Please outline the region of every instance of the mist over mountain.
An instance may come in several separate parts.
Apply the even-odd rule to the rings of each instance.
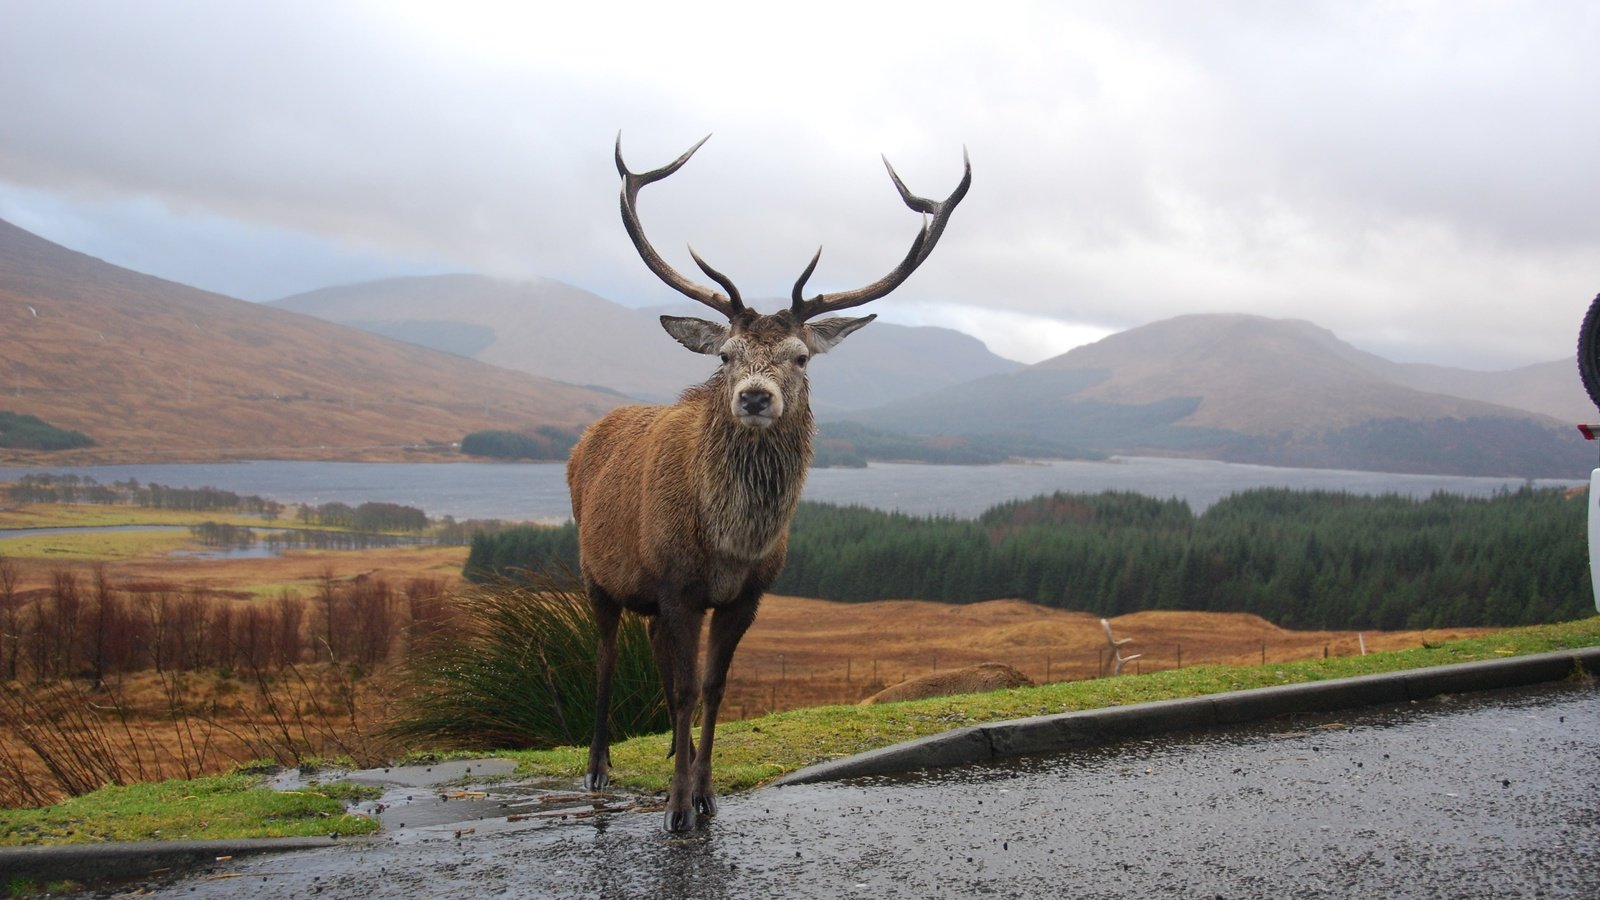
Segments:
[[[0,224],[0,409],[40,418],[55,427],[81,431],[95,440],[96,447],[53,454],[50,460],[176,460],[227,457],[286,458],[416,458],[421,446],[445,447],[478,429],[578,428],[621,402],[619,396],[526,375],[268,306],[247,302],[126,270],[47,241],[6,222]]]
[[[501,366],[574,383],[602,386],[650,402],[670,401],[689,385],[705,380],[716,367],[716,359],[688,352],[663,332],[658,315],[716,316],[704,307],[688,303],[643,310],[628,308],[564,283],[546,279],[507,281],[476,275],[449,275],[390,279],[318,290],[275,301],[274,305]],[[870,408],[971,379],[1019,369],[1021,364],[993,355],[976,338],[945,328],[903,326],[877,321],[835,348],[811,370],[812,406],[820,413]],[[775,310],[779,301],[754,301],[755,309]]]
[[[1394,363],[1356,349],[1313,323],[1242,315],[1189,315],[1134,328],[1010,374],[989,377],[846,418],[918,434],[1029,434],[1100,452],[1174,454],[1277,465],[1466,474],[1583,477],[1595,455],[1571,426],[1585,416],[1586,399],[1574,373],[1554,363],[1496,374]]]

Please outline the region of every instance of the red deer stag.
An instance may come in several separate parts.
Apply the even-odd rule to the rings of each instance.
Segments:
[[[608,712],[619,619],[624,609],[650,617],[648,629],[674,732],[669,755],[675,758],[663,825],[672,832],[689,830],[696,814],[715,814],[710,761],[718,713],[734,649],[755,618],[759,601],[784,564],[788,530],[812,457],[813,419],[808,400],[807,363],[876,317],[814,317],[868,303],[893,291],[928,257],[971,183],[970,162],[955,193],[941,203],[913,196],[889,166],[889,174],[906,205],[926,218],[908,253],[888,275],[860,289],[802,299],[802,292],[820,257],[820,249],[793,286],[791,307],[765,316],[745,306],[735,285],[689,250],[698,267],[727,293],[693,282],[668,265],[646,239],[635,209],[639,189],[674,174],[706,139],[666,166],[643,174],[631,173],[622,160],[619,134],[615,162],[622,178],[621,213],[625,229],[646,265],[667,285],[718,312],[728,323],[662,315],[663,328],[690,351],[719,356],[722,364],[705,383],[686,389],[675,405],[619,407],[589,428],[571,454],[567,474],[580,545],[580,569],[599,632],[597,706],[584,786],[593,791],[609,785]],[[702,623],[711,612],[705,676],[699,687],[701,729],[698,752],[692,737]]]

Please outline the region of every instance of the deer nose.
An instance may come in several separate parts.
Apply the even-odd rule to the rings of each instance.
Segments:
[[[744,415],[763,415],[771,406],[772,396],[767,390],[747,390],[740,392],[738,396],[740,409]]]

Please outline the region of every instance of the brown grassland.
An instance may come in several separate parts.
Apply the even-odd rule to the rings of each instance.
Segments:
[[[797,707],[856,702],[889,685],[936,670],[993,662],[1010,664],[1038,683],[1094,678],[1109,672],[1109,649],[1098,616],[1054,609],[1016,600],[994,600],[966,605],[900,600],[855,604],[770,595],[735,657],[725,709],[744,716]],[[1110,619],[1116,638],[1132,638],[1122,655],[1141,654],[1123,670],[1134,674],[1200,664],[1245,664],[1361,654],[1363,641],[1368,651],[1397,649],[1484,633],[1490,629],[1460,629],[1379,633],[1290,631],[1250,614],[1146,611]]]
[[[958,605],[912,600],[845,603],[769,594],[763,601],[755,624],[742,641],[732,669],[729,706],[750,715],[781,709],[857,701],[883,687],[927,672],[988,662],[1012,664],[1038,683],[1098,677],[1107,663],[1107,644],[1097,616],[1005,599]],[[1110,619],[1117,638],[1133,638],[1122,653],[1142,655],[1125,671],[1146,672],[1199,664],[1243,664],[1356,654],[1415,646],[1491,631],[1473,628],[1388,632],[1291,631],[1251,614],[1148,610]],[[298,551],[263,559],[182,559],[143,556],[104,564],[112,584],[197,585],[219,595],[239,598],[272,597],[287,589],[310,597],[325,578],[343,582],[375,577],[398,585],[413,577],[445,578],[449,587],[459,586],[466,547],[426,547],[341,551]],[[64,561],[57,554],[29,559],[10,557],[22,574],[21,589],[43,589]],[[87,564],[78,563],[83,581],[91,577]]]
[[[735,658],[724,717],[734,719],[801,707],[854,703],[891,684],[929,672],[987,662],[1009,663],[1038,683],[1092,678],[1107,672],[1107,643],[1097,617],[1004,599],[961,605],[899,600],[852,604],[770,595]],[[125,674],[95,689],[62,686],[44,698],[56,710],[112,705],[129,711],[119,718],[77,721],[62,728],[128,757],[124,771],[137,780],[192,776],[263,758],[303,755],[347,756],[360,764],[376,764],[406,750],[378,733],[391,715],[396,688],[387,667],[359,672],[313,661],[270,679],[249,671]],[[0,541],[0,554],[15,567],[20,594],[44,593],[60,571],[72,571],[85,586],[100,578],[117,589],[165,585],[246,603],[268,604],[287,593],[310,599],[329,584],[385,583],[396,586],[424,578],[449,589],[458,587],[467,549],[446,547],[294,552],[264,559],[189,559],[146,550],[85,560],[72,543],[34,545],[22,556]],[[1481,633],[1483,629],[1382,633],[1287,631],[1253,615],[1144,611],[1110,620],[1117,637],[1133,639],[1121,652],[1141,654],[1124,671],[1148,672],[1204,663],[1252,663],[1351,655],[1367,650],[1396,649]],[[0,766],[38,766],[11,729],[0,730]]]

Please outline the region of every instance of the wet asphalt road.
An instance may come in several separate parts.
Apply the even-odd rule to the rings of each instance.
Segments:
[[[662,834],[659,812],[619,812],[578,818],[540,817],[509,821],[494,795],[474,809],[484,820],[400,828],[385,817],[393,832],[325,850],[243,859],[191,874],[181,881],[140,887],[160,897],[640,897],[663,898],[840,897],[1583,897],[1600,897],[1600,689],[1570,684],[1274,721],[1256,726],[1119,744],[1085,752],[914,776],[778,788],[725,799],[719,817],[687,837]]]

